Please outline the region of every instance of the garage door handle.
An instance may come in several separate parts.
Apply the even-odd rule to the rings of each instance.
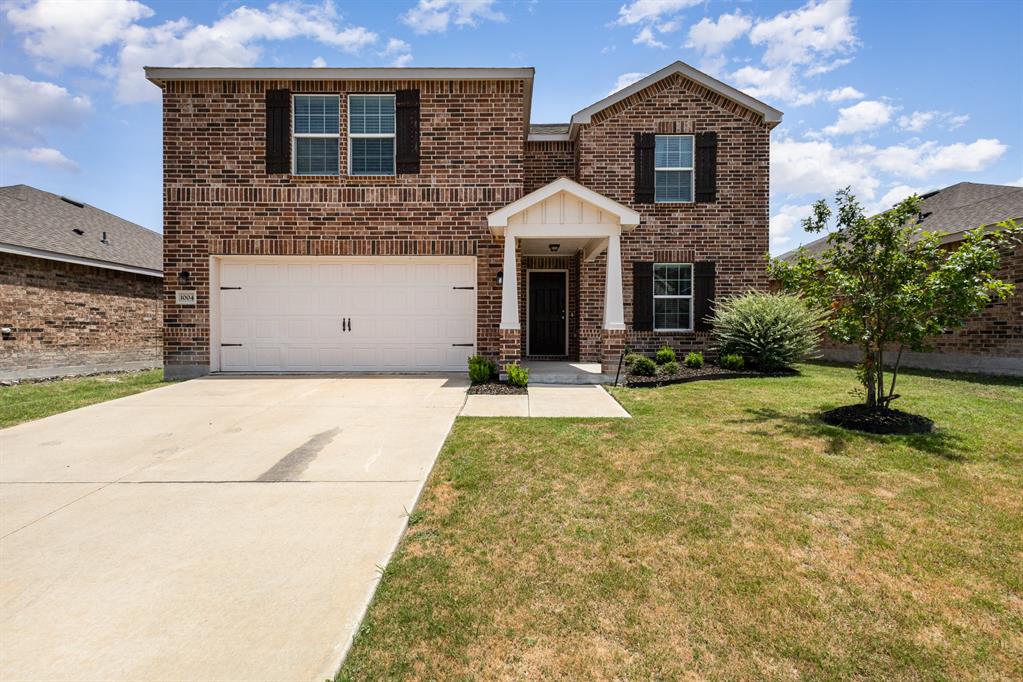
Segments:
[[[221,343],[220,345],[223,347],[240,347],[244,344],[238,343]]]
[[[347,331],[347,323],[346,318],[342,318],[342,331],[345,332]]]
[[[347,324],[349,333],[350,332],[352,331],[352,327],[351,318],[347,318]]]
[[[453,343],[455,344],[450,344],[454,347],[472,347],[476,344],[472,343]]]

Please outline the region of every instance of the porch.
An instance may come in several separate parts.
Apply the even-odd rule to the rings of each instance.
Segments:
[[[533,364],[540,377],[562,377],[550,383],[603,383],[617,361],[625,339],[621,235],[639,224],[639,214],[624,206],[563,177],[491,214],[488,218],[492,233],[503,240],[503,268],[498,278],[501,286],[500,365],[524,361]],[[554,360],[554,365],[536,363]],[[531,374],[531,381],[543,381]]]

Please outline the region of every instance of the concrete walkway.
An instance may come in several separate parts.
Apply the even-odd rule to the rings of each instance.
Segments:
[[[527,395],[469,395],[460,416],[487,417],[559,417],[630,418],[629,413],[599,385],[534,385],[530,384]]]
[[[320,680],[333,675],[378,581],[451,425],[464,403],[466,382],[462,377],[263,377],[196,380],[81,409],[0,431],[0,676],[5,680]]]

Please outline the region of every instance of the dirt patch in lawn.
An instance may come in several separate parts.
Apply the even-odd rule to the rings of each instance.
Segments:
[[[879,407],[871,407],[861,404],[857,404],[836,408],[822,413],[821,418],[825,423],[849,429],[876,434],[917,434],[930,433],[934,426],[933,421],[925,417],[894,409]]]

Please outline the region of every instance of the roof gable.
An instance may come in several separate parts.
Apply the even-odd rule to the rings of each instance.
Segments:
[[[783,113],[779,110],[736,89],[704,73],[681,61],[677,61],[575,113],[570,120],[573,130],[580,125],[590,123],[594,115],[662,80],[677,74],[689,79],[713,92],[762,116],[765,123],[772,128],[781,122]]]
[[[632,228],[640,223],[640,215],[635,211],[570,179],[562,177],[488,215],[488,225],[497,234],[510,225],[523,224],[598,224],[619,225],[623,228]]]

